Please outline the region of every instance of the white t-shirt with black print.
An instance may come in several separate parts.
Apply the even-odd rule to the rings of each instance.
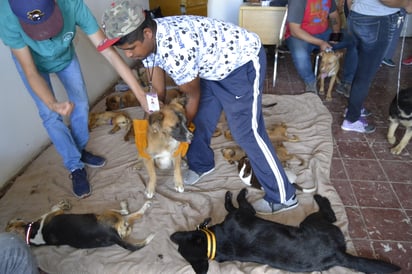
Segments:
[[[157,23],[156,40],[156,57],[152,53],[143,62],[146,67],[159,66],[175,81],[178,86],[189,82],[198,77],[209,80],[221,80],[225,78],[234,70],[256,58],[261,48],[261,42],[259,36],[236,25],[207,17],[193,16],[188,15],[186,16],[173,16],[154,19]]]

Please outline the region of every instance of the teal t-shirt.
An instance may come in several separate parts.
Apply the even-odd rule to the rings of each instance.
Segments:
[[[64,24],[62,31],[56,36],[50,39],[39,41],[33,40],[27,36],[21,27],[19,21],[10,8],[8,0],[0,0],[0,9],[3,13],[0,17],[0,38],[6,46],[15,49],[20,49],[27,45],[30,49],[35,63],[39,71],[48,73],[57,72],[65,68],[72,60],[74,52],[74,47],[72,42],[75,36],[77,25],[85,34],[89,35],[98,31],[99,26],[95,18],[83,0],[56,0],[63,16]]]

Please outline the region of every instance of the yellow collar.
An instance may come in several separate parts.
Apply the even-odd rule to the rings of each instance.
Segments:
[[[202,227],[204,228],[199,228],[199,230],[203,231],[205,234],[207,238],[207,253],[208,259],[213,260],[214,260],[216,253],[216,239],[215,234],[206,227]]]

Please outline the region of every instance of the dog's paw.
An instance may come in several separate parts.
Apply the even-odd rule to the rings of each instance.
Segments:
[[[144,193],[147,199],[152,199],[154,195],[154,192],[148,191],[146,189]]]
[[[175,186],[175,190],[180,193],[183,193],[184,191],[184,187],[182,186]]]
[[[144,211],[151,207],[152,206],[152,202],[151,201],[147,201],[143,204],[142,209]]]
[[[400,145],[398,145],[396,146],[391,149],[391,153],[395,155],[400,155],[403,149],[404,148]]]
[[[390,144],[393,145],[396,143],[396,137],[394,136],[388,136],[387,139]]]
[[[53,207],[53,208],[56,207],[57,209],[66,210],[70,210],[72,206],[70,202],[69,201],[64,199],[65,200],[62,200]]]
[[[120,202],[120,206],[121,210],[120,208],[119,212],[122,216],[123,215],[128,215],[130,213],[128,208],[128,204],[126,200],[124,200]]]
[[[332,97],[328,96],[324,99],[326,99],[326,101],[332,101]]]

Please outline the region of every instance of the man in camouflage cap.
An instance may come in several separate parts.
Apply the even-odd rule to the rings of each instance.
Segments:
[[[298,205],[294,187],[288,179],[266,132],[262,111],[262,92],[266,69],[266,54],[258,35],[232,24],[206,17],[194,16],[173,16],[153,19],[149,16],[145,17],[141,7],[130,0],[126,0],[113,3],[106,11],[103,18],[103,25],[108,39],[100,47],[113,45],[124,51],[125,55],[130,58],[143,60],[149,72],[149,79],[161,100],[165,96],[165,72],[169,75],[187,96],[186,114],[189,123],[193,121],[195,128],[194,137],[187,154],[189,169],[184,175],[184,183],[191,186],[215,169],[214,153],[210,146],[211,138],[221,114],[224,110],[232,134],[237,143],[244,149],[250,160],[254,172],[264,189],[264,197],[252,204],[259,213],[270,214],[294,208]]]

